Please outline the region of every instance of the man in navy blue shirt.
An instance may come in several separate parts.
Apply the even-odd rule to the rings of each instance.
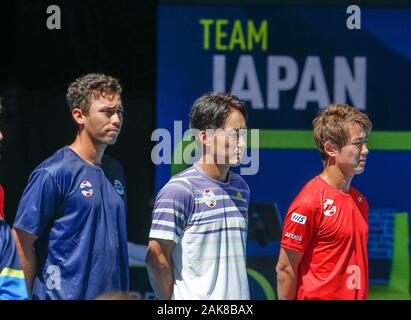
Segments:
[[[38,166],[32,173],[19,205],[13,229],[17,241],[22,263],[33,299],[93,299],[104,293],[124,291],[128,291],[128,262],[126,228],[126,209],[125,178],[121,165],[114,159],[103,155],[106,147],[115,143],[121,130],[123,119],[123,108],[121,100],[121,87],[117,79],[101,74],[88,74],[74,81],[68,88],[67,99],[73,119],[78,126],[78,133],[73,143],[60,149]]]

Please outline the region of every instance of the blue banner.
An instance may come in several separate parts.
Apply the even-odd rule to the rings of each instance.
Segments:
[[[230,92],[247,101],[249,113],[249,128],[273,130],[311,130],[311,123],[317,111],[333,102],[348,103],[367,113],[373,122],[373,131],[378,132],[377,151],[371,150],[364,173],[354,179],[353,185],[367,196],[371,210],[389,209],[395,212],[411,212],[409,193],[411,189],[411,153],[410,142],[402,136],[397,145],[407,144],[407,148],[395,150],[383,143],[385,138],[397,139],[389,133],[397,134],[411,132],[410,106],[411,89],[411,9],[361,8],[360,29],[349,29],[347,20],[350,16],[344,7],[320,7],[253,5],[234,6],[218,5],[212,6],[160,5],[158,11],[157,128],[164,128],[173,133],[175,120],[182,121],[183,130],[188,129],[188,114],[195,99],[207,91]],[[275,204],[277,213],[283,218],[290,203],[305,183],[322,170],[319,153],[307,144],[307,148],[261,148],[259,170],[256,175],[243,176],[250,185],[252,201],[258,204]],[[163,164],[156,167],[156,192],[166,183],[170,176],[171,165]],[[377,283],[388,283],[391,269],[390,263],[385,271],[375,270]],[[274,237],[267,240],[268,248],[262,255],[278,250],[278,242]],[[254,241],[247,254],[256,259],[259,248]]]

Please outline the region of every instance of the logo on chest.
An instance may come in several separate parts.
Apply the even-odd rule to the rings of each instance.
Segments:
[[[202,197],[204,202],[208,207],[212,208],[216,206],[216,202],[217,202],[215,193],[210,189],[207,188],[206,190],[205,188],[202,194]]]
[[[114,182],[113,186],[115,190],[119,195],[123,196],[125,192],[125,188],[123,184],[117,179],[115,179]]]
[[[80,192],[86,197],[91,197],[93,193],[92,185],[89,181],[85,180],[80,183],[80,189],[84,189]]]
[[[333,207],[334,201],[334,200],[329,199],[325,199],[323,203],[323,214],[326,216],[332,216],[336,213],[337,209],[335,205]]]

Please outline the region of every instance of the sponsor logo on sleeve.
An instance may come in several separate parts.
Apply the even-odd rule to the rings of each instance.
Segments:
[[[307,219],[307,217],[296,212],[293,212],[291,216],[291,221],[304,225]]]
[[[298,241],[302,241],[302,236],[293,234],[294,233],[286,232],[284,235],[284,236],[292,239]]]

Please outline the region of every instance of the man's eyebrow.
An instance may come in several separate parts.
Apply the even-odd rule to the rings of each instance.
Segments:
[[[123,105],[121,104],[117,105],[104,105],[100,108],[103,110],[110,109],[115,109],[120,108],[118,109],[123,109]]]
[[[357,137],[352,140],[356,141],[363,140],[368,140],[368,136],[363,136],[361,137]]]

